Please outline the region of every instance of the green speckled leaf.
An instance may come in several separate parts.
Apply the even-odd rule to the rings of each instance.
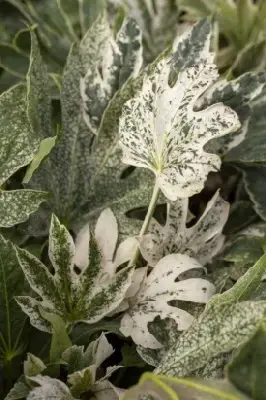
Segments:
[[[221,161],[217,155],[207,153],[202,149],[209,140],[218,137],[234,132],[240,127],[237,115],[233,110],[220,103],[211,106],[199,112],[195,112],[193,108],[198,99],[218,77],[217,69],[212,62],[213,58],[207,47],[209,41],[210,33],[206,40],[206,45],[203,49],[200,57],[201,63],[196,65],[182,68],[178,72],[178,78],[173,86],[169,86],[169,76],[173,58],[168,58],[159,62],[156,69],[152,75],[145,78],[142,89],[135,97],[124,105],[119,127],[120,139],[120,145],[123,151],[123,162],[134,166],[147,168],[154,172],[158,185],[167,198],[174,201],[179,197],[189,197],[202,190],[209,171],[217,171],[220,167]],[[187,33],[179,39],[177,46],[185,46],[187,40],[191,39]]]
[[[246,301],[240,303],[210,307],[206,310],[192,326],[183,334],[172,348],[168,352],[155,371],[157,373],[172,376],[187,376],[197,369],[204,366],[214,357],[234,349],[242,344],[250,338],[254,333],[261,320],[265,317],[266,307],[266,302],[252,302]]]
[[[26,105],[26,91],[24,85],[17,85],[0,95],[0,132],[1,148],[0,159],[1,163],[0,170],[0,186],[13,174],[19,169],[29,163],[32,159],[34,154],[38,148],[38,139],[32,130],[25,111]]]
[[[0,190],[0,226],[6,228],[12,227],[13,225],[21,223],[27,220],[31,214],[38,210],[40,204],[48,199],[49,195],[45,192],[30,190],[24,190],[4,191]]]
[[[215,295],[206,307],[219,306],[228,303],[232,303],[241,301],[246,300],[251,300],[253,292],[255,292],[260,283],[262,278],[265,274],[266,270],[266,255],[263,255],[255,264],[253,267],[249,268],[247,272],[242,276],[232,288],[221,294]]]
[[[80,321],[91,323],[99,321],[115,309],[121,303],[130,284],[133,271],[132,268],[124,268],[109,278],[105,275],[97,245],[94,238],[90,238],[88,225],[82,232],[82,239],[79,245],[87,255],[87,262],[75,267],[75,257],[76,249],[72,238],[64,226],[60,224],[58,219],[53,214],[49,238],[49,257],[54,270],[54,275],[36,258],[24,249],[17,248],[17,254],[20,265],[33,291],[39,296],[40,300],[25,296],[15,298],[25,313],[29,315],[32,325],[41,330],[51,332],[51,325],[43,317],[46,313],[55,314],[61,317],[68,326]],[[39,307],[46,312],[42,315]]]

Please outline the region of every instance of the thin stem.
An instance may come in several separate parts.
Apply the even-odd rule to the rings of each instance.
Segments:
[[[147,233],[151,219],[153,215],[157,202],[159,196],[160,190],[157,184],[155,184],[150,202],[146,216],[139,234],[139,242],[141,243],[143,236]],[[129,262],[128,266],[131,267],[136,264],[137,261],[140,254],[140,250],[138,245],[138,247],[134,254]]]

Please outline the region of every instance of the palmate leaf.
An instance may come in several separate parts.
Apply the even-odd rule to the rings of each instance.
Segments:
[[[33,131],[27,114],[25,109],[27,103],[26,90],[24,85],[18,85],[5,92],[0,97],[0,137],[1,145],[0,160],[1,164],[0,173],[0,186],[4,185],[8,178],[18,170],[29,163],[32,159],[38,148],[39,142],[38,134]],[[25,191],[21,190],[9,191],[0,190],[0,207],[1,211],[0,216],[1,217],[0,226],[5,227],[10,227],[16,224],[27,220],[30,214],[37,210],[41,202],[47,199],[47,194],[42,191],[29,190]]]
[[[187,331],[182,334],[174,346],[168,352],[155,371],[159,374],[165,374],[171,376],[187,376],[197,369],[206,365],[214,357],[232,350],[241,345],[253,335],[257,328],[261,320],[265,317],[266,305],[265,301],[259,302],[244,301],[236,304],[223,304],[216,306],[210,306]]]
[[[150,224],[149,233],[145,235],[140,245],[140,249],[143,256],[148,262],[151,267],[162,258],[168,254],[176,253],[187,254],[192,257],[196,257],[199,262],[203,265],[210,263],[212,259],[222,248],[224,241],[224,237],[221,233],[228,217],[229,209],[229,204],[222,199],[217,191],[213,198],[209,201],[203,214],[197,222],[188,228],[186,226],[188,215],[188,199],[179,199],[175,202],[169,202],[168,206],[166,223],[163,227],[155,220]]]
[[[148,331],[148,323],[153,321],[157,315],[164,319],[169,317],[177,323],[179,331],[187,330],[193,321],[193,316],[186,311],[168,304],[173,300],[188,301],[202,303],[206,303],[214,293],[215,289],[213,285],[204,279],[198,278],[193,278],[181,280],[182,273],[195,269],[197,270],[203,268],[196,260],[186,255],[178,254],[171,254],[160,260],[149,275],[144,280],[137,294],[129,300],[130,307],[122,317],[120,329],[125,336],[131,336],[136,344],[155,349],[163,347],[154,336]]]
[[[218,170],[222,161],[216,155],[206,153],[203,149],[204,145],[211,139],[225,135],[235,131],[240,127],[237,115],[234,111],[220,103],[196,113],[193,108],[199,97],[205,92],[207,88],[217,80],[218,74],[217,70],[213,63],[213,57],[208,48],[211,33],[209,32],[199,58],[200,62],[191,66],[190,62],[183,67],[177,68],[177,78],[174,84],[169,85],[169,76],[171,69],[175,69],[175,56],[161,61],[152,75],[145,78],[142,89],[137,96],[124,105],[119,127],[120,137],[120,144],[123,151],[123,162],[135,166],[147,168],[154,172],[158,185],[168,199],[173,201],[180,197],[188,197],[202,190],[208,172]],[[184,34],[176,45],[178,51],[187,45],[200,25],[190,32]]]
[[[47,313],[59,315],[68,326],[80,321],[93,323],[98,321],[111,312],[120,304],[130,284],[133,271],[132,268],[125,268],[108,279],[104,275],[98,248],[93,238],[90,239],[89,228],[87,227],[88,232],[85,236],[88,244],[84,245],[84,232],[83,233],[83,249],[88,253],[86,264],[74,267],[76,249],[72,238],[64,226],[60,224],[57,218],[53,215],[51,225],[49,239],[49,257],[54,270],[54,275],[36,258],[25,250],[17,248],[17,254],[20,265],[33,291],[38,295],[39,299],[26,296],[16,297],[17,301],[24,311],[30,318],[32,325],[41,330],[51,332],[51,325],[42,316],[41,308]]]
[[[33,176],[29,186],[36,188],[44,188],[54,194],[49,204],[30,225],[31,233],[38,235],[47,233],[47,220],[50,209],[68,226],[77,230],[89,219],[97,217],[106,204],[114,209],[119,218],[126,221],[125,212],[133,206],[146,206],[148,199],[147,184],[144,185],[140,178],[134,178],[125,184],[125,180],[119,179],[122,172],[120,154],[113,152],[116,142],[116,133],[118,117],[121,109],[121,102],[124,97],[128,99],[135,85],[135,80],[131,80],[122,87],[114,96],[115,92],[131,74],[135,74],[140,66],[139,60],[141,52],[139,30],[132,20],[125,20],[120,32],[120,61],[124,58],[124,64],[119,66],[117,73],[118,80],[112,87],[112,94],[109,90],[105,99],[94,97],[94,86],[87,87],[86,95],[94,99],[94,105],[90,110],[92,117],[99,108],[97,123],[100,123],[104,109],[108,106],[101,131],[108,132],[109,141],[103,143],[103,139],[98,140],[92,152],[91,148],[93,135],[83,119],[83,104],[80,89],[80,80],[85,78],[90,70],[93,75],[97,68],[103,69],[102,60],[103,55],[95,54],[95,40],[96,22],[86,35],[80,45],[74,45],[69,55],[63,76],[63,85],[61,97],[62,123],[61,139],[56,145],[48,158]],[[98,18],[97,24],[100,24],[110,33],[105,14]],[[40,75],[36,77],[41,83],[45,78]],[[112,45],[108,42],[110,47],[108,51],[112,51]],[[80,217],[86,215],[80,223]],[[112,186],[112,191],[106,189]],[[142,193],[139,185],[143,186]],[[46,126],[46,133],[50,128]],[[94,54],[96,59],[91,59]]]

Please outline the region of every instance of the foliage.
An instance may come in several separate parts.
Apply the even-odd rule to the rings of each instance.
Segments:
[[[4,399],[135,399],[264,399],[266,287],[265,116],[265,1],[145,0],[138,1],[44,0],[5,0],[0,11],[0,268],[0,397]]]

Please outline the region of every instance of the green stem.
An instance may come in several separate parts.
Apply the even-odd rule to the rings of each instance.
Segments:
[[[146,216],[139,234],[139,240],[140,244],[143,237],[146,233],[147,233],[151,219],[153,215],[157,202],[159,196],[160,190],[157,184],[155,184],[150,202]],[[129,262],[128,267],[131,267],[136,264],[140,254],[139,245],[138,247],[134,254]]]

